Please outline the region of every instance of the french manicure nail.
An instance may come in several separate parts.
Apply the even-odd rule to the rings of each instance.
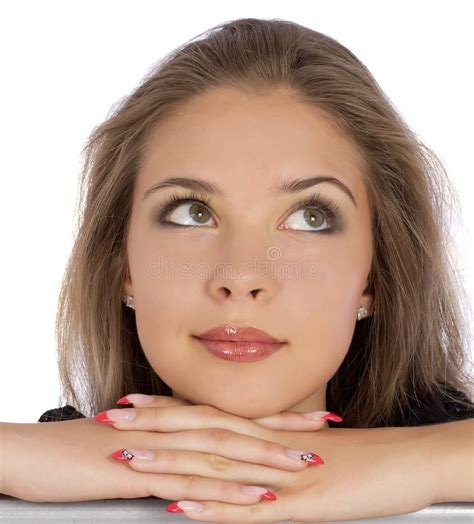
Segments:
[[[314,452],[306,452],[289,448],[286,448],[285,451],[288,456],[299,461],[307,462],[311,465],[316,464],[324,464],[323,459]]]
[[[154,399],[154,397],[150,395],[140,394],[130,394],[126,396],[119,399],[116,403],[119,404],[132,404],[136,403],[145,404],[149,404],[153,403]]]
[[[342,422],[343,420],[341,417],[333,413],[326,411],[315,411],[311,412],[301,413],[305,418],[312,420],[325,420],[325,421],[329,420],[335,422]]]
[[[259,486],[242,486],[241,488],[243,492],[249,495],[255,495],[260,496],[262,500],[276,500],[277,498],[275,494],[267,489]]]
[[[126,461],[134,460],[137,461],[149,461],[154,459],[155,455],[151,450],[143,449],[127,448],[123,448],[118,450],[111,454],[111,457],[117,460]]]
[[[110,409],[99,413],[95,415],[95,419],[100,422],[111,424],[118,422],[125,423],[132,421],[136,416],[137,409],[133,408],[124,408],[122,409]]]
[[[183,510],[188,511],[194,511],[201,512],[204,508],[203,504],[198,502],[190,501],[182,500],[184,501],[175,502],[167,506],[166,509],[169,512],[183,512]]]

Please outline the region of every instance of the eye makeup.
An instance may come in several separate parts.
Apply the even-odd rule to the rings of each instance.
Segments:
[[[166,198],[163,204],[160,208],[156,216],[156,222],[163,226],[190,227],[194,226],[185,226],[167,221],[166,218],[173,210],[181,205],[191,203],[199,203],[208,208],[210,203],[210,198],[199,193],[193,191],[183,197],[174,192]]]
[[[291,229],[295,231],[306,232],[312,234],[332,234],[343,230],[343,226],[342,213],[339,205],[332,199],[328,197],[325,197],[318,193],[313,193],[311,196],[300,199],[292,209],[289,215],[298,210],[308,208],[320,210],[324,212],[329,225],[326,229],[320,230],[299,230]]]
[[[311,196],[302,198],[293,206],[289,215],[301,209],[309,208],[318,210],[324,212],[328,227],[324,229],[311,231],[303,229],[285,228],[287,230],[303,232],[313,234],[332,234],[343,230],[343,225],[342,214],[339,204],[330,198],[322,196],[318,193],[313,193]],[[178,227],[185,228],[193,226],[177,224],[173,222],[167,221],[166,217],[175,209],[181,205],[193,203],[198,203],[209,209],[210,198],[204,195],[193,191],[184,196],[180,196],[176,191],[167,197],[156,214],[155,221],[164,227]]]

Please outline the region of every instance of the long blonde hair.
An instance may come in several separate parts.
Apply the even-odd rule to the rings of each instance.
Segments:
[[[447,388],[455,388],[470,397],[470,377],[465,375],[467,322],[462,313],[468,300],[461,280],[455,273],[448,246],[446,212],[455,204],[456,196],[440,160],[408,127],[362,62],[348,49],[331,37],[288,20],[244,18],[221,24],[193,38],[158,62],[133,92],[119,102],[105,121],[93,130],[83,150],[84,163],[80,179],[77,232],[62,284],[56,321],[58,360],[61,384],[60,404],[71,403],[87,416],[114,406],[117,399],[130,392],[171,395],[171,390],[152,369],[140,348],[133,311],[122,303],[124,277],[128,275],[126,241],[131,213],[134,181],[142,161],[144,149],[154,124],[169,116],[192,97],[219,86],[233,86],[252,94],[279,88],[288,90],[301,100],[326,111],[359,150],[365,162],[366,184],[373,210],[374,254],[367,291],[374,293],[374,315],[357,323],[349,352],[327,387],[327,409],[342,415],[347,427],[375,427],[395,424],[400,414],[409,410],[413,399],[445,393]]]

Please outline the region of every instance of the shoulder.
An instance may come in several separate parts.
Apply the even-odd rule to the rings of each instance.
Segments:
[[[437,394],[428,395],[423,398],[414,399],[404,417],[403,425],[408,426],[416,426],[449,422],[474,418],[474,405],[463,392],[450,387],[440,390]]]
[[[38,422],[52,422],[70,420],[82,418],[85,418],[85,415],[76,410],[72,405],[66,405],[61,407],[51,409],[44,412],[39,418]]]
[[[452,387],[448,386],[439,388],[436,392],[422,396],[419,395],[412,397],[401,413],[397,411],[387,423],[375,427],[396,427],[419,426],[445,423],[474,418],[474,405],[464,393]],[[329,428],[352,428],[343,422],[339,423],[328,421]],[[337,406],[330,405],[327,409],[336,412],[340,412]]]

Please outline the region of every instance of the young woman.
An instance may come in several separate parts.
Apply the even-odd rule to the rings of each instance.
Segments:
[[[174,500],[168,511],[185,511],[189,518],[206,521],[255,522],[341,520],[414,512],[435,502],[474,499],[465,463],[469,458],[474,409],[470,395],[471,378],[465,375],[466,351],[462,307],[465,294],[446,248],[445,204],[453,194],[441,162],[401,118],[368,70],[352,52],[331,37],[289,21],[246,18],[219,25],[168,55],[92,134],[86,146],[77,235],[63,283],[57,320],[62,407],[46,411],[39,420],[61,424],[4,424],[6,473],[2,492],[31,501],[64,501],[154,496]],[[22,468],[35,452],[39,454],[27,471]],[[30,451],[18,458],[20,443]],[[117,402],[135,407],[111,409]]]

